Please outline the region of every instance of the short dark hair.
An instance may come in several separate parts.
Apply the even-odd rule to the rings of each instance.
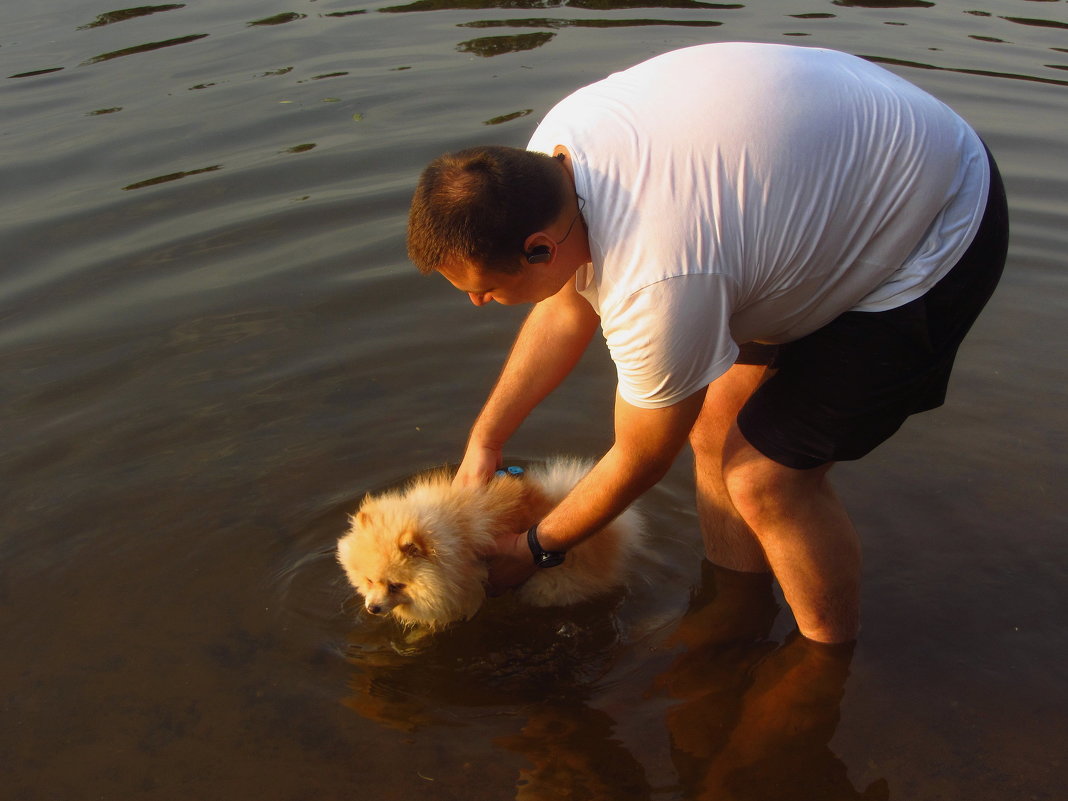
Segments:
[[[564,172],[554,158],[545,154],[505,146],[481,146],[439,156],[425,168],[415,191],[409,214],[407,244],[409,257],[423,273],[431,273],[451,258],[466,259],[481,267],[507,273],[521,270],[525,239],[531,234],[545,227],[558,217],[567,202],[568,184]]]

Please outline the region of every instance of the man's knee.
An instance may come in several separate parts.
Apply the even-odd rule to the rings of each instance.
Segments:
[[[759,457],[743,460],[733,459],[725,462],[723,470],[724,483],[731,501],[738,512],[750,525],[766,518],[774,510],[778,510],[782,505],[781,488],[776,479],[776,471],[772,465],[760,463],[765,457]]]
[[[824,481],[831,464],[807,470],[799,470],[780,464],[755,449],[735,426],[727,439],[723,462],[723,478],[729,497],[740,515],[754,529],[762,528],[761,524],[790,515],[798,501],[808,493],[817,491]]]

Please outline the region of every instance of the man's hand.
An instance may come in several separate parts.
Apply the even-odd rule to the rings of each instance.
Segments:
[[[476,487],[488,483],[502,463],[502,450],[473,444],[468,446],[460,466],[453,480],[453,486],[462,487]]]
[[[533,558],[526,539],[526,532],[501,536],[496,541],[496,550],[488,556],[489,572],[488,595],[497,596],[522,584],[534,574],[537,569],[534,565]]]
[[[573,281],[568,281],[557,294],[536,304],[523,324],[496,385],[472,428],[463,460],[454,481],[455,486],[478,486],[489,481],[501,463],[503,446],[535,406],[560,384],[578,362],[600,324],[600,319],[586,300],[575,290]]]

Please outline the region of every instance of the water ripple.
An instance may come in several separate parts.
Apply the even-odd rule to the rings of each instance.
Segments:
[[[78,27],[78,31],[95,28],[157,13],[185,8],[185,3],[154,6],[145,6],[108,12],[98,15],[94,21]]]
[[[140,45],[102,54],[82,62],[83,66],[111,60],[131,55],[143,53],[193,42],[210,36],[206,34],[196,34]]]
[[[458,50],[482,57],[490,57],[536,49],[552,40],[556,34],[550,33],[531,33],[509,36],[498,36],[482,37],[462,42],[457,45]]]
[[[29,71],[8,76],[8,78],[18,78],[35,77],[60,71],[64,69],[63,67],[53,67],[49,68],[46,68]]]
[[[1017,24],[1034,27],[1043,27],[1059,29],[1068,29],[1068,23],[1050,20],[1005,16],[1001,16],[1000,18]]]
[[[458,27],[480,28],[511,27],[550,28],[554,29],[573,28],[615,28],[657,26],[701,27],[718,27],[723,25],[721,21],[707,20],[680,20],[647,18],[631,19],[577,19],[555,18],[523,18],[507,20],[480,20],[458,24]]]
[[[733,645],[701,660],[673,686],[712,703],[685,733],[724,735],[714,743],[676,738],[667,729],[682,705],[652,684],[670,653],[651,651],[686,606],[702,551],[687,459],[647,497],[647,514],[666,555],[665,572],[618,604],[527,625],[502,599],[469,625],[401,656],[384,630],[342,608],[347,592],[329,551],[359,492],[455,457],[522,320],[523,309],[474,310],[441,280],[417,276],[404,257],[404,226],[413,183],[429,157],[484,140],[522,146],[541,115],[569,91],[654,53],[711,40],[777,40],[803,30],[814,45],[864,53],[949,102],[977,125],[1002,162],[1014,208],[1011,268],[957,364],[954,401],[840,480],[871,550],[870,625],[834,738],[778,754],[803,778],[855,776],[859,789],[885,773],[898,789],[951,781],[960,799],[1055,798],[1062,789],[1046,768],[1062,758],[1064,642],[1055,608],[1066,580],[1065,514],[1055,489],[1064,473],[1063,368],[1068,224],[1064,123],[1068,81],[1063,2],[922,3],[809,0],[741,4],[672,0],[302,0],[148,0],[152,5],[99,13],[109,2],[5,2],[0,18],[4,113],[0,127],[0,371],[2,375],[0,589],[5,711],[20,725],[0,727],[6,796],[140,798],[180,786],[191,797],[300,798],[311,780],[324,796],[494,799],[559,794],[682,799],[684,775],[725,743],[758,744],[730,721],[791,720],[762,667],[734,668]],[[613,366],[601,347],[509,444],[525,459],[556,451],[593,454],[611,444]],[[553,768],[553,787],[517,784],[546,770]],[[586,770],[603,785],[567,783]],[[628,790],[644,769],[651,789]],[[81,69],[98,52],[114,60]]]
[[[247,23],[248,26],[269,26],[285,24],[306,18],[307,15],[295,12],[285,12],[270,17],[257,20]]]
[[[563,6],[580,9],[605,11],[610,10],[624,10],[640,8],[689,9],[741,9],[744,5],[703,2],[703,0],[416,0],[414,2],[398,6],[391,6],[380,9],[381,13],[397,13],[448,10],[521,9],[530,10],[556,8]]]
[[[866,55],[862,57],[870,61],[891,66],[902,66],[926,70],[952,72],[964,74],[1024,81],[1061,86],[1068,86],[1068,80],[1058,79],[988,70],[938,66],[925,63],[881,56]]]
[[[123,190],[132,190],[161,184],[191,176],[216,171],[222,169],[222,165],[213,165],[211,166],[168,174],[140,181],[123,187]]]

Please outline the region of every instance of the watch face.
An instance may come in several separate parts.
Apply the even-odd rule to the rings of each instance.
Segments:
[[[537,538],[537,524],[528,530],[527,538],[528,544],[534,558],[534,563],[537,568],[547,568],[556,566],[560,564],[564,561],[565,553],[546,551],[542,548]]]
[[[553,567],[561,564],[564,560],[565,554],[561,552],[552,552],[542,551],[538,560],[538,567],[543,568]]]

